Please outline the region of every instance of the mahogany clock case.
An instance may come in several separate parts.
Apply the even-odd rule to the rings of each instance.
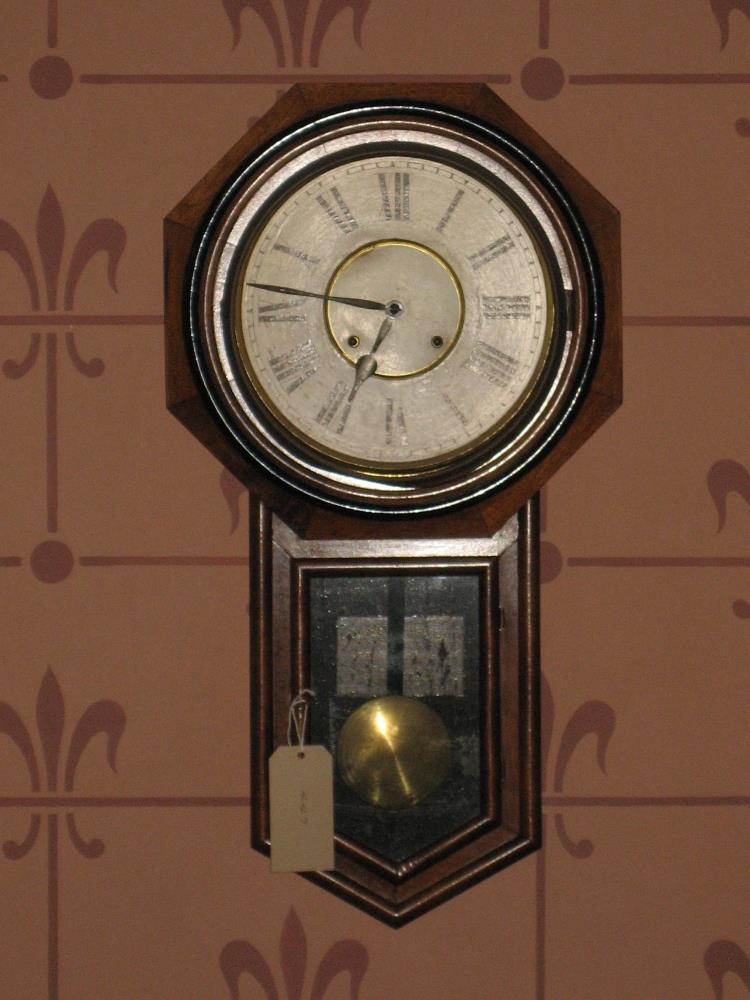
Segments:
[[[419,85],[294,86],[178,205],[165,222],[167,404],[172,413],[248,488],[250,503],[250,664],[252,845],[269,851],[268,758],[275,747],[287,742],[289,702],[303,687],[319,686],[326,704],[311,707],[309,734],[335,749],[342,716],[363,698],[362,689],[338,691],[333,634],[321,610],[320,593],[332,595],[342,619],[364,613],[346,591],[369,590],[377,616],[403,635],[406,603],[378,605],[383,596],[413,591],[426,595],[417,614],[444,618],[446,606],[432,592],[473,594],[463,618],[465,687],[460,691],[427,693],[424,699],[446,719],[461,753],[442,793],[413,807],[404,823],[377,819],[336,783],[336,870],[309,875],[315,882],[396,927],[539,847],[541,786],[539,754],[539,550],[538,489],[616,409],[621,399],[621,329],[619,223],[616,210],[488,88],[479,85]],[[559,317],[554,371],[497,436],[466,457],[416,476],[406,501],[392,502],[357,471],[342,484],[320,458],[251,406],[252,420],[240,418],[216,369],[216,345],[206,311],[212,277],[212,255],[225,236],[235,198],[296,137],[316,134],[322,122],[352,118],[361,126],[385,112],[435,122],[460,122],[460,128],[496,141],[508,163],[515,164],[558,221],[560,239],[568,248],[575,295],[554,292]],[[406,692],[404,656],[388,653],[387,693]]]

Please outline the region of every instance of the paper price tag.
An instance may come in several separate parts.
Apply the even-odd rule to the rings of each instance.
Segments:
[[[333,771],[331,754],[322,745],[281,746],[271,755],[269,763],[271,864],[272,872],[325,871],[334,868],[333,799]]]

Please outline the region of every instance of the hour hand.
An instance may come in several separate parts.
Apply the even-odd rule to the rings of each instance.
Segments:
[[[367,299],[332,295],[307,291],[285,286],[252,282],[246,282],[249,286],[265,290],[289,295],[307,297],[344,304],[375,311],[386,311],[387,304]]]
[[[364,381],[376,372],[377,368],[377,361],[373,354],[369,353],[361,356],[357,361],[355,367],[355,377],[353,385],[348,398],[348,402],[352,402]]]
[[[377,361],[375,354],[392,327],[392,321],[387,317],[381,324],[370,352],[359,357],[355,366],[355,379],[347,401],[352,402],[364,381],[377,372]]]

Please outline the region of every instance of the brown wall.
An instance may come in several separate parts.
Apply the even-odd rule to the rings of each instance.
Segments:
[[[750,9],[746,0],[523,2],[519,0],[275,0],[266,25],[259,0],[42,1],[5,6],[0,52],[0,355],[2,644],[0,655],[0,997],[72,1000],[221,997],[338,1000],[358,995],[364,1000],[620,1000],[743,997],[750,991],[748,916],[748,639],[750,635],[748,386],[750,146]],[[543,663],[546,679],[545,849],[396,932],[294,876],[270,875],[266,859],[248,849],[246,498],[163,407],[161,219],[290,81],[322,75],[340,76],[485,78],[621,210],[623,220],[626,402],[619,412],[551,482],[544,495]],[[343,938],[344,970],[323,995],[310,990],[327,949]],[[276,986],[263,988],[247,973],[232,988],[232,954],[253,955]],[[316,56],[310,40],[328,10],[334,14]],[[290,31],[286,10],[305,16],[303,30]],[[281,27],[277,53],[268,28]]]

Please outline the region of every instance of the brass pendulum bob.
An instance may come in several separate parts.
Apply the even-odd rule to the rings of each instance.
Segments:
[[[337,752],[339,770],[344,781],[359,797],[373,805],[389,809],[400,809],[415,806],[443,783],[451,767],[451,747],[449,733],[437,713],[417,699],[395,695],[369,700],[349,716],[340,733]]]

